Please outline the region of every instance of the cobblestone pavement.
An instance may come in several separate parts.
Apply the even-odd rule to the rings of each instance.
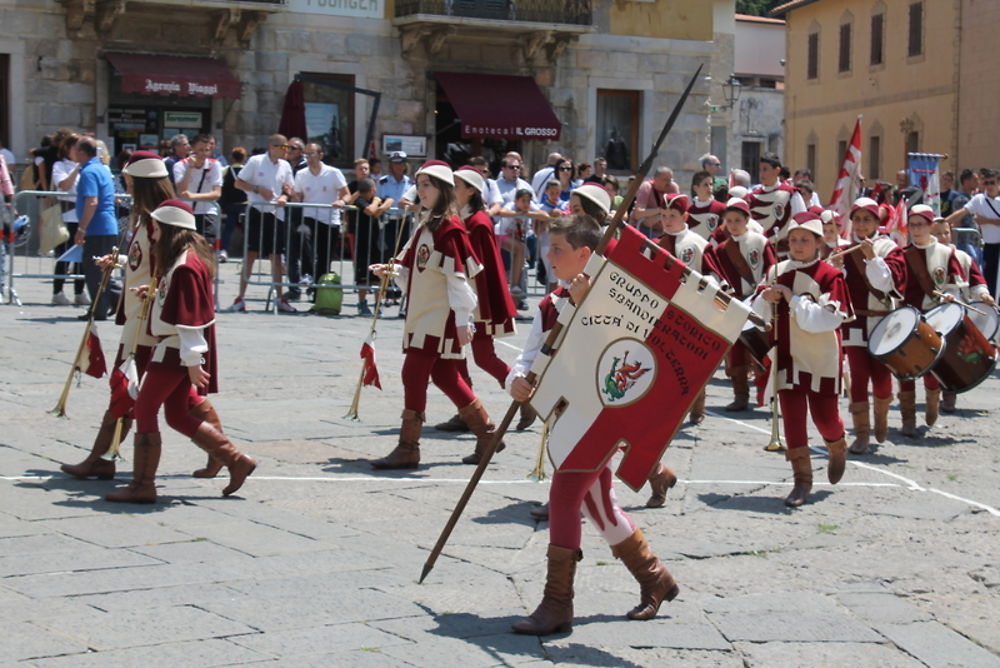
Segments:
[[[587,666],[1000,666],[1000,457],[996,436],[998,374],[959,401],[959,409],[915,441],[894,434],[875,454],[852,460],[841,485],[817,484],[811,504],[792,512],[782,505],[792,474],[783,457],[761,451],[770,431],[766,410],[725,415],[729,392],[721,372],[708,387],[709,416],[702,426],[683,428],[665,458],[681,477],[663,509],[645,509],[646,495],[619,485],[618,496],[683,587],[679,597],[650,622],[627,621],[623,613],[638,601],[637,587],[591,526],[585,526],[573,632],[541,639],[509,634],[509,622],[535,608],[543,586],[547,525],[532,522],[527,510],[546,497],[548,486],[525,480],[537,455],[539,428],[509,435],[429,578],[418,586],[420,568],[471,472],[459,459],[472,450],[472,439],[425,430],[422,467],[414,472],[375,474],[364,461],[392,449],[401,411],[399,321],[393,307],[379,327],[378,355],[385,391],[364,390],[359,423],[345,420],[359,368],[358,350],[369,320],[356,317],[352,295],[341,317],[266,314],[261,300],[251,302],[252,313],[219,315],[223,392],[214,401],[230,436],[261,464],[236,498],[221,498],[222,480],[196,480],[188,475],[205,461],[198,448],[165,427],[158,505],[121,507],[101,500],[114,483],[68,479],[57,464],[81,459],[88,450],[107,397],[106,382],[86,377],[69,397],[68,420],[45,413],[56,402],[82,330],[74,308],[46,306],[48,286],[21,280],[23,307],[0,305],[3,370],[0,393],[0,662],[44,666],[180,665],[469,666],[561,664]],[[474,369],[475,388],[497,418],[510,403],[491,379]],[[432,424],[454,413],[442,395],[431,389],[428,417]],[[224,303],[234,292],[235,264],[225,265]],[[527,330],[497,347],[510,360]],[[101,330],[109,356],[119,333],[110,324]],[[817,482],[825,479],[825,455],[816,451]]]

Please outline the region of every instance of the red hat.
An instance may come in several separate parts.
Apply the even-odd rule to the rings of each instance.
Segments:
[[[822,222],[821,218],[817,215],[808,211],[804,211],[794,215],[791,222],[788,227],[789,233],[796,229],[806,229],[819,237],[823,236]]]
[[[749,205],[744,199],[738,197],[734,197],[729,199],[726,203],[725,211],[738,211],[749,217],[751,213]]]
[[[170,199],[163,202],[150,214],[153,219],[161,223],[183,228],[183,229],[196,230],[195,217],[192,209],[189,204],[177,199]]]
[[[438,179],[454,187],[454,175],[448,163],[438,160],[432,160],[424,163],[417,171],[415,175],[425,174]]]
[[[683,194],[665,195],[665,201],[667,208],[676,210],[682,213],[687,213],[691,204],[690,198]]]
[[[922,204],[917,204],[909,209],[908,216],[919,216],[925,219],[928,224],[932,224],[935,218],[935,214],[933,210],[930,206]]]
[[[145,150],[140,150],[132,153],[123,171],[123,173],[133,177],[146,178],[163,178],[168,176],[168,171],[166,165],[161,157],[153,152]]]
[[[878,220],[879,218],[879,204],[873,199],[866,197],[860,197],[853,202],[850,211],[850,216],[853,218],[854,213],[859,210],[865,210],[869,212]]]

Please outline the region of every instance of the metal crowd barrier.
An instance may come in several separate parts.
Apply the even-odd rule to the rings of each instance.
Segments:
[[[249,204],[241,216],[243,231],[243,254],[240,272],[248,286],[264,286],[268,288],[265,310],[277,314],[279,298],[285,290],[299,290],[304,296],[315,290],[320,276],[333,272],[341,277],[342,290],[377,289],[378,283],[362,284],[355,281],[355,262],[362,262],[366,265],[387,262],[392,258],[400,225],[405,225],[399,245],[403,246],[412,232],[414,218],[411,212],[397,208],[390,209],[377,219],[368,221],[365,229],[357,229],[357,217],[350,214],[359,210],[353,205],[335,208],[332,204],[289,202],[284,207],[284,221],[276,221],[269,230],[265,224],[254,225],[257,229],[255,262],[249,275],[245,275],[252,238],[251,216],[260,221],[263,217],[251,210],[273,214],[279,207],[272,203]],[[293,213],[305,209],[324,211],[338,209],[341,213],[339,225],[329,225],[319,220],[297,216]],[[272,274],[274,259],[281,263],[281,280],[275,280]]]
[[[62,191],[21,190],[14,195],[14,206],[18,214],[28,215],[27,231],[22,227],[19,236],[11,235],[2,241],[6,252],[6,272],[7,304],[21,305],[15,286],[15,280],[20,279],[54,280],[61,279],[68,281],[84,280],[84,275],[77,273],[55,273],[55,261],[59,255],[52,252],[41,254],[38,247],[43,222],[42,214],[46,207],[59,202],[72,194]],[[116,207],[127,208],[131,206],[131,196],[124,193],[116,194]],[[123,231],[123,219],[119,216],[119,231]],[[71,237],[66,243],[67,250],[73,242]],[[51,269],[46,272],[45,263],[51,263]],[[4,282],[2,276],[4,272],[0,272],[0,282]],[[52,202],[44,201],[52,197]]]

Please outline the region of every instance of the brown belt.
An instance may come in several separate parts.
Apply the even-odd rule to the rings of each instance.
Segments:
[[[888,315],[892,311],[871,310],[855,309],[854,313],[856,316],[867,317],[879,317]]]

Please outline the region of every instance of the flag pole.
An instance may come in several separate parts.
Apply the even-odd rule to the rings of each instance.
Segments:
[[[433,568],[446,543],[491,460],[499,444],[521,406],[521,402],[513,401],[494,433],[478,464],[423,567],[418,583],[422,583]],[[601,253],[605,250],[621,224],[624,215],[634,200],[639,187],[651,169],[654,161],[665,138],[676,121],[704,66],[700,64],[680,97],[662,129],[650,152],[642,163],[595,252]],[[562,330],[561,324],[557,323],[549,332],[541,351],[547,354],[551,351]],[[527,379],[530,383],[534,384],[536,374],[529,372]]]
[[[375,299],[375,307],[370,324],[369,334],[365,341],[366,343],[370,338],[373,342],[375,334],[378,320],[381,314],[381,307],[391,278],[389,273],[383,273]],[[344,415],[344,419],[359,421],[359,406],[366,369],[367,360],[363,362],[355,389],[352,402],[348,412]],[[403,231],[406,227],[406,216],[400,219],[399,229],[397,230],[393,254],[391,260],[394,264],[395,258],[399,251]]]
[[[78,361],[85,347],[92,328],[98,305],[101,297],[109,281],[112,271],[118,267],[117,262],[113,261],[105,267],[103,275],[88,312],[88,317],[83,335],[77,350],[76,355],[71,363],[67,379],[57,404],[50,412],[59,417],[66,417],[66,406],[74,374],[78,371]],[[118,247],[116,246],[111,249],[110,253],[114,258],[118,258]]]

